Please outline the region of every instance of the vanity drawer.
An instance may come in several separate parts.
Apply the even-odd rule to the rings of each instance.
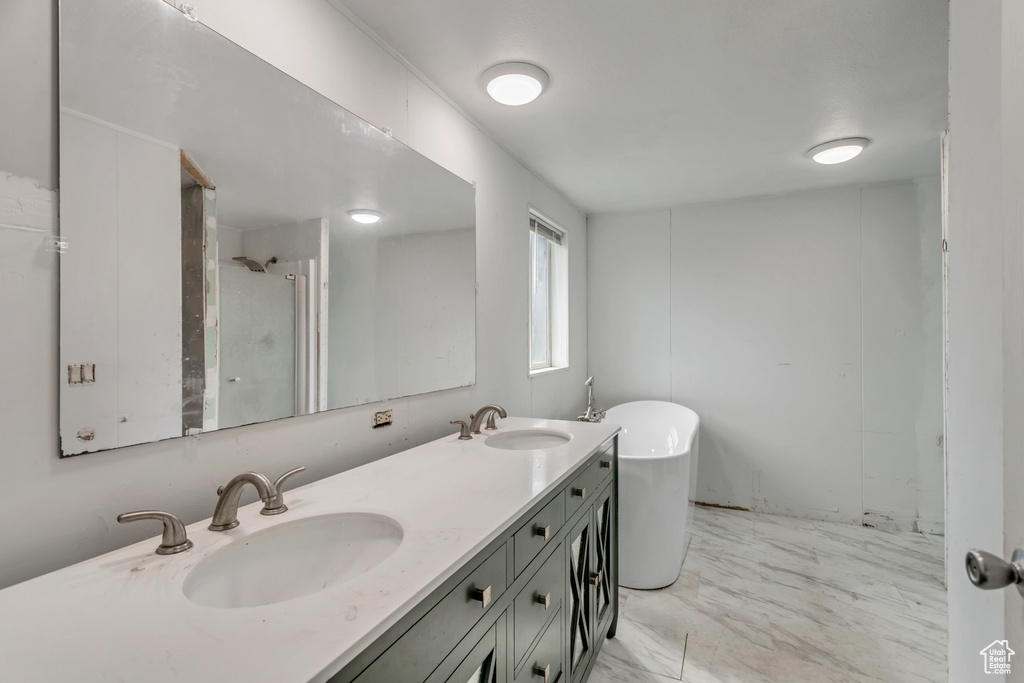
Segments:
[[[414,625],[392,646],[355,679],[360,683],[395,683],[399,681],[423,681],[483,616],[487,608],[501,596],[506,588],[507,570],[506,548],[504,544],[489,557]]]
[[[615,456],[614,440],[598,455],[596,464],[597,472],[597,482],[595,488],[601,488],[607,480],[611,478],[613,472]]]
[[[558,532],[564,523],[564,510],[563,493],[559,493],[556,497],[526,523],[514,536],[514,567],[516,577],[520,574],[548,543],[553,542]]]
[[[613,447],[609,446],[578,475],[569,485],[566,490],[566,518],[570,517],[578,510],[585,500],[594,494],[612,476],[614,452]]]
[[[549,625],[534,651],[527,658],[518,674],[514,678],[515,683],[560,683],[562,669],[563,619],[559,613]]]
[[[564,552],[556,550],[524,587],[515,599],[513,616],[514,630],[514,647],[515,661],[517,665],[527,653],[546,622],[559,608],[563,598],[565,583]]]

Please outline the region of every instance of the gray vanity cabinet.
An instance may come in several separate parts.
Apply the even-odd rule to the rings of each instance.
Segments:
[[[587,679],[603,639],[614,634],[617,605],[617,513],[616,508],[617,442],[614,436],[578,467],[564,487],[541,498],[532,509],[410,613],[329,680],[334,683],[578,683]]]

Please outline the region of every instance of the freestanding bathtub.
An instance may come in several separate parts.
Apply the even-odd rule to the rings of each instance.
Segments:
[[[637,401],[618,405],[606,411],[605,421],[622,427],[619,437],[619,584],[628,588],[653,589],[671,585],[678,577],[688,545],[692,526],[698,455],[699,417],[693,410],[674,403],[658,401]]]

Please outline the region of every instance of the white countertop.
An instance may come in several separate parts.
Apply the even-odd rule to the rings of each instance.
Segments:
[[[619,430],[613,425],[509,417],[499,421],[499,432],[484,432],[483,436],[523,428],[555,428],[574,435],[568,444],[545,451],[499,450],[484,446],[482,437],[460,442],[455,434],[284,493],[289,512],[275,516],[260,516],[261,502],[239,509],[240,526],[225,532],[208,531],[209,519],[186,527],[195,548],[172,556],[155,555],[158,536],[0,591],[0,679],[20,682],[69,680],[84,681],[326,681],[526,512],[537,499],[565,482],[570,471]],[[277,524],[318,515],[348,511],[380,513],[396,520],[403,526],[404,539],[393,555],[369,572],[330,589],[290,601],[257,607],[223,609],[197,606],[181,592],[186,575],[201,559],[238,540]]]

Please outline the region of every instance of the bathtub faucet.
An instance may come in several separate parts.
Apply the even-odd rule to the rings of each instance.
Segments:
[[[592,376],[587,379],[585,385],[588,389],[588,403],[586,412],[577,418],[577,421],[586,422],[600,422],[604,419],[606,411],[602,409],[595,408],[593,392],[594,377]]]

